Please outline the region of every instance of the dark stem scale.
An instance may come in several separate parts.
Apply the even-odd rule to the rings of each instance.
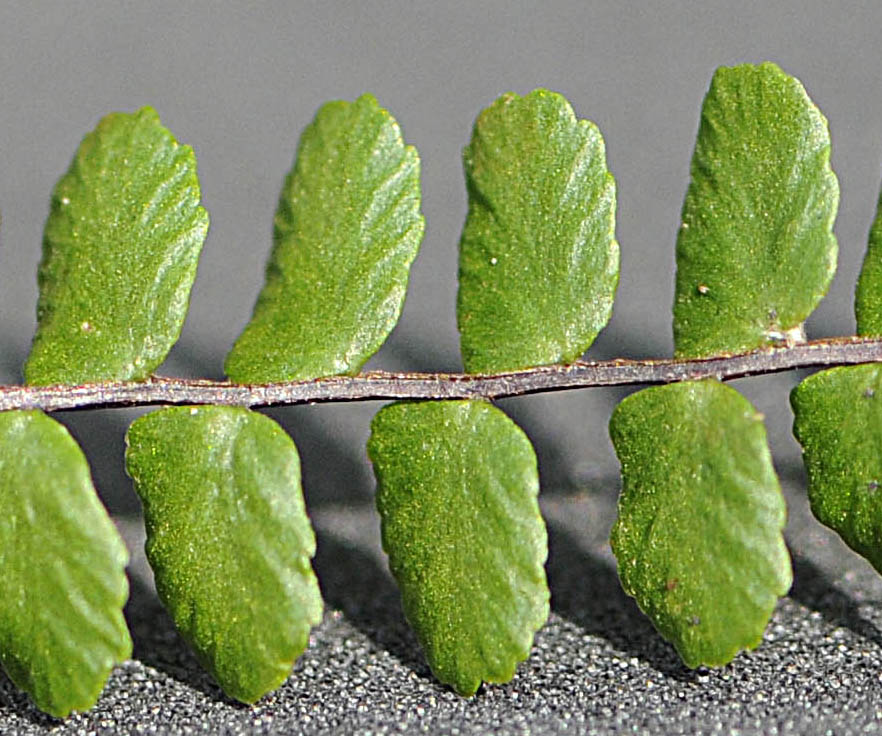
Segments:
[[[882,339],[847,337],[822,339],[795,345],[770,348],[737,355],[720,356],[698,360],[617,360],[544,366],[504,374],[486,375],[370,372],[355,376],[338,376],[306,381],[259,385],[239,385],[223,382],[155,377],[147,381],[44,387],[0,386],[0,411],[26,409],[58,410],[164,404],[211,404],[253,406],[291,405],[324,402],[403,399],[433,400],[474,398],[495,399],[534,393],[593,387],[667,383],[708,378],[723,380],[809,367],[882,362]]]

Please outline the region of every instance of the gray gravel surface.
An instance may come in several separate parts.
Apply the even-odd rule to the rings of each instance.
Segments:
[[[308,734],[351,734],[620,733],[861,734],[882,732],[882,580],[813,520],[793,483],[788,537],[794,556],[795,586],[776,612],[761,647],[721,669],[688,671],[619,587],[606,538],[614,513],[613,493],[545,494],[542,507],[548,520],[551,552],[548,567],[554,611],[514,681],[504,686],[484,686],[473,699],[463,699],[434,682],[401,613],[397,595],[379,548],[377,516],[369,505],[323,508],[313,514],[319,540],[317,567],[329,609],[286,685],[251,708],[226,700],[183,645],[157,601],[143,557],[136,554],[131,570],[132,596],[126,611],[135,642],[134,658],[115,671],[97,708],[59,723],[40,714],[4,679],[0,685],[0,729],[3,733]],[[138,551],[142,537],[139,521],[121,519],[119,523],[133,550]]]

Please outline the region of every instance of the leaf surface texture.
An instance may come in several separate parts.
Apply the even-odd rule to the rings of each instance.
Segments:
[[[38,274],[39,292],[37,332],[24,371],[27,384],[37,385],[144,379],[159,366],[179,336],[187,309],[198,258],[208,227],[208,214],[199,204],[200,191],[192,148],[179,145],[151,108],[144,108],[133,114],[116,113],[106,116],[83,140],[69,168],[54,189],[44,234],[43,255]]]
[[[876,216],[870,231],[868,246],[856,289],[855,309],[858,335],[868,337],[882,337],[882,191],[880,193]]]
[[[15,685],[29,693],[38,708],[56,717],[66,717],[72,710],[84,711],[94,705],[114,665],[130,657],[132,646],[122,611],[129,592],[126,576],[127,550],[95,492],[84,454],[63,426],[39,411],[0,412],[0,624],[0,663]]]
[[[405,614],[415,630],[435,676],[464,695],[473,695],[482,682],[506,682],[514,676],[516,665],[528,656],[535,633],[548,618],[549,596],[544,569],[547,552],[546,530],[537,504],[538,478],[535,454],[528,438],[504,413],[483,401],[396,403],[383,408],[374,419],[368,449],[378,481],[377,504],[381,516],[383,545],[401,590]]]
[[[671,641],[688,667],[723,665],[742,649],[757,647],[779,596],[786,595],[791,583],[790,559],[781,533],[786,519],[785,505],[772,464],[761,415],[737,391],[713,380],[672,384],[643,390],[625,399],[614,411],[609,431],[622,467],[623,487],[611,540],[623,586],[666,639]]]
[[[597,127],[588,120],[577,120],[565,97],[541,88],[524,97],[506,93],[480,114],[463,157],[469,196],[469,209],[460,244],[458,319],[464,365],[470,373],[492,373],[545,364],[575,361],[590,345],[609,319],[618,280],[619,250],[615,237],[615,183],[606,166],[604,141]]]
[[[239,407],[206,406],[166,408],[135,420],[128,432],[127,467],[143,504],[147,534],[146,550],[160,596],[185,639],[227,694],[248,703],[279,686],[289,676],[293,662],[306,647],[310,627],[321,620],[322,602],[310,561],[315,551],[315,538],[302,499],[298,453],[289,437],[272,419]]]
[[[353,102],[337,101],[325,104],[301,136],[295,164],[285,182],[275,217],[274,244],[264,283],[251,320],[227,357],[225,368],[231,380],[241,383],[279,382],[355,373],[380,347],[397,322],[404,300],[410,270],[425,228],[420,211],[419,159],[415,148],[405,145],[397,122],[368,94]]]
[[[835,530],[850,547],[870,561],[877,570],[882,571],[882,440],[882,366],[875,364],[840,367],[816,373],[803,381],[790,395],[795,417],[794,433],[803,448],[803,456],[809,480],[808,493],[812,511],[821,522]]]
[[[837,245],[832,230],[839,199],[838,181],[830,168],[830,140],[826,120],[812,102],[800,82],[769,62],[757,66],[748,64],[717,70],[705,99],[677,243],[677,265],[674,322],[675,355],[681,359],[742,352],[791,339],[825,294],[836,270]]]

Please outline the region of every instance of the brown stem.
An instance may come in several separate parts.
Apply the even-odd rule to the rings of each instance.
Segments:
[[[665,383],[706,378],[729,379],[801,368],[876,362],[882,362],[882,340],[848,337],[823,339],[796,345],[764,349],[744,354],[721,356],[699,360],[617,360],[545,366],[496,375],[436,374],[371,372],[352,377],[341,376],[305,381],[259,385],[239,385],[223,382],[155,377],[146,381],[43,387],[0,386],[0,411],[19,409],[58,410],[163,404],[216,404],[250,406],[292,405],[309,403],[396,399],[422,399],[426,400],[472,398],[494,399],[533,393],[603,386]]]

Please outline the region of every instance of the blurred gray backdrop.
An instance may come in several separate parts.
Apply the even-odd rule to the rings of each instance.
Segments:
[[[50,189],[66,168],[82,136],[107,112],[153,105],[177,138],[196,149],[203,199],[212,219],[183,335],[160,372],[165,375],[220,378],[225,354],[250,316],[271,244],[272,218],[283,177],[292,163],[298,135],[324,101],[372,92],[391,111],[422,158],[423,210],[428,224],[399,327],[368,367],[396,370],[459,370],[460,364],[455,318],[457,244],[467,205],[460,156],[478,112],[506,90],[524,94],[539,85],[566,94],[578,115],[596,121],[606,140],[609,166],[618,184],[617,236],[621,246],[621,281],[611,323],[588,353],[589,358],[670,356],[675,239],[702,99],[716,66],[771,59],[801,80],[829,121],[842,197],[836,231],[840,245],[839,270],[829,295],[808,323],[809,336],[853,334],[852,295],[882,177],[882,6],[878,1],[604,2],[229,2],[3,2],[0,27],[0,382],[17,382],[35,325],[36,269]],[[538,449],[545,494],[580,494],[615,499],[618,467],[605,431],[611,409],[626,392],[597,389],[504,401],[504,407],[531,435]],[[305,491],[310,513],[370,506],[374,483],[363,451],[376,403],[271,410],[296,439],[303,458]],[[123,434],[136,411],[112,410],[61,415],[87,451],[100,493],[117,518],[137,528],[140,512],[122,468]],[[772,449],[783,478],[803,483],[786,395],[798,375],[736,381],[767,416]]]

